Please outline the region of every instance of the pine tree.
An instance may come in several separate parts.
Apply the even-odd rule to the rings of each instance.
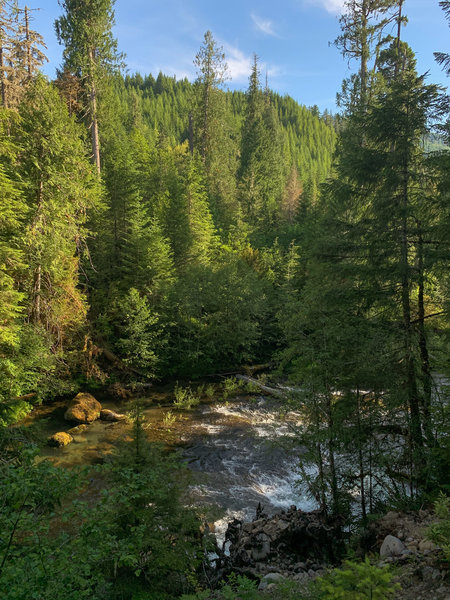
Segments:
[[[211,209],[217,227],[227,233],[232,225],[237,223],[240,218],[239,207],[237,201],[235,179],[237,150],[233,137],[234,133],[231,126],[229,110],[225,94],[222,87],[227,77],[227,66],[222,48],[217,46],[211,32],[207,31],[204,37],[204,41],[194,61],[198,75],[194,85],[194,103],[191,146],[191,151],[197,150],[201,155],[205,170]]]
[[[97,98],[107,74],[114,72],[120,67],[121,57],[117,51],[117,41],[113,38],[111,30],[114,23],[113,0],[101,0],[94,2],[87,0],[60,0],[60,4],[65,13],[55,21],[55,28],[59,42],[66,46],[63,52],[64,66],[80,78],[85,92],[85,106],[87,123],[91,133],[92,158],[99,174],[101,169],[100,158],[100,148]]]
[[[51,334],[53,348],[61,349],[70,333],[78,328],[84,321],[86,307],[83,295],[77,287],[79,258],[83,251],[87,233],[85,227],[87,211],[98,203],[99,190],[91,169],[85,157],[79,129],[68,113],[55,88],[39,77],[28,90],[20,109],[21,118],[20,125],[15,134],[26,151],[21,157],[19,168],[24,184],[24,197],[28,206],[28,213],[25,251],[31,274],[26,290],[29,300],[29,314],[31,321]]]
[[[46,47],[42,37],[39,33],[31,29],[30,24],[32,20],[32,12],[26,5],[24,9],[20,9],[17,0],[11,4],[8,16],[3,6],[4,22],[0,36],[1,44],[0,64],[2,65],[2,100],[3,106],[17,108],[19,104],[27,85],[36,74],[41,66],[47,59],[43,51]]]
[[[434,54],[435,58],[439,65],[441,65],[444,70],[449,77],[450,75],[450,54],[442,52],[435,52]],[[440,0],[439,4],[444,11],[445,17],[450,24],[450,0]]]
[[[165,214],[164,221],[166,233],[171,242],[175,263],[178,269],[182,271],[189,265],[202,264],[208,264],[211,260],[218,241],[211,214],[209,209],[205,182],[200,161],[186,152],[186,147],[182,147],[179,159],[179,177],[177,186],[170,195]]]
[[[371,84],[370,80],[376,71],[378,52],[385,42],[384,30],[396,17],[390,12],[399,0],[346,0],[346,9],[340,19],[342,34],[336,38],[334,44],[341,49],[343,56],[349,59],[359,60],[359,69],[357,85],[358,106],[364,109],[368,99],[367,94]],[[370,68],[369,63],[374,57],[374,64]]]
[[[12,165],[17,157],[17,149],[11,142],[7,133],[14,121],[13,115],[8,111],[1,109],[0,116],[0,136],[2,151],[0,169],[0,348],[14,347],[18,344],[24,296],[17,286],[18,272],[22,272],[25,266],[22,246],[20,238],[20,233],[27,214],[27,209],[18,183],[13,180],[14,170],[10,168],[11,173],[7,173],[6,164]],[[4,353],[0,350],[0,354]]]
[[[249,79],[249,87],[246,94],[247,100],[246,113],[243,126],[241,146],[241,162],[239,172],[239,184],[241,201],[244,217],[256,235],[265,234],[276,223],[279,213],[285,178],[281,161],[283,156],[279,122],[277,116],[272,106],[269,93],[264,94],[260,85],[260,74],[258,64],[258,58],[255,54],[251,75]]]

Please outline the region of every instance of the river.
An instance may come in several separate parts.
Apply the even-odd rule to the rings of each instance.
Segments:
[[[168,404],[168,394],[155,392],[141,400],[144,412],[146,433],[149,440],[164,443],[178,448],[194,476],[190,492],[190,503],[215,506],[215,527],[220,539],[228,521],[235,517],[250,520],[254,517],[258,503],[262,505],[266,513],[271,514],[294,504],[305,511],[317,507],[298,486],[298,466],[303,454],[301,447],[296,443],[295,430],[301,416],[294,412],[283,415],[276,401],[262,396],[239,396],[226,402],[213,400],[203,403],[189,411],[178,411]],[[130,424],[122,422],[110,423],[95,420],[82,435],[75,437],[74,442],[62,449],[44,447],[41,455],[60,465],[93,464],[105,459],[119,439],[130,439]],[[69,429],[71,425],[63,419],[65,408],[63,402],[37,408],[26,422],[40,422],[44,436]],[[126,413],[130,403],[116,402],[108,398],[100,398],[103,407]]]

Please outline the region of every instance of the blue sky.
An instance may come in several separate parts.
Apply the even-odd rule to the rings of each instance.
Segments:
[[[270,87],[281,94],[288,94],[304,105],[317,104],[320,109],[335,109],[335,95],[340,88],[341,82],[351,71],[337,49],[328,45],[339,33],[338,17],[344,0],[231,0],[219,2],[212,0],[165,0],[158,2],[143,0],[117,0],[115,6],[116,24],[114,30],[121,51],[125,52],[129,72],[157,73],[161,70],[166,74],[195,79],[194,59],[206,30],[210,29],[218,43],[224,47],[231,78],[227,85],[233,89],[246,89],[253,51],[260,57],[263,74],[267,71]],[[448,80],[433,60],[433,51],[449,51],[449,29],[437,0],[406,0],[405,10],[410,21],[402,33],[417,55],[419,72],[430,71],[429,82],[447,85]],[[61,60],[61,49],[54,34],[53,21],[62,12],[56,0],[28,0],[29,6],[41,9],[34,13],[35,21],[33,27],[43,35],[48,47],[49,64],[43,69],[52,78]]]

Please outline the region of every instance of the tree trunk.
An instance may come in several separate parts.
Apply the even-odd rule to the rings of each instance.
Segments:
[[[189,150],[191,155],[193,155],[194,151],[194,144],[193,123],[193,118],[192,113],[189,113]]]
[[[41,255],[38,258],[38,264],[35,270],[34,276],[33,295],[32,320],[35,324],[39,323],[41,318],[41,300],[42,274]],[[43,179],[42,172],[40,172],[37,193],[36,223],[39,218],[39,215],[41,211],[43,188]]]
[[[413,449],[413,460],[417,468],[416,472],[420,478],[423,473],[423,442],[421,426],[420,409],[417,386],[413,350],[410,296],[410,270],[408,252],[408,241],[409,175],[408,157],[405,155],[403,169],[403,178],[401,194],[401,260],[400,264],[401,274],[401,298],[404,334],[404,359],[406,374],[407,397],[410,416],[411,438]]]
[[[419,223],[418,225],[419,229],[418,236],[418,246],[417,250],[418,254],[419,286],[418,291],[418,323],[419,343],[421,358],[421,362],[423,393],[422,406],[424,431],[429,448],[436,444],[434,438],[432,431],[430,406],[431,408],[432,384],[432,380],[425,328],[424,322],[425,318],[424,295],[424,259],[423,236]]]
[[[26,46],[27,64],[27,69],[28,77],[31,78],[32,74],[32,65],[31,44],[29,26],[29,9],[26,5],[24,9],[25,21]]]
[[[360,394],[358,389],[356,393],[357,404],[356,409],[357,415],[358,447],[359,472],[360,484],[361,506],[362,516],[364,520],[367,517],[366,510],[365,485],[364,480],[365,475],[364,470],[364,464],[362,446],[362,442],[361,435],[362,437],[361,426],[361,399]]]
[[[0,66],[1,88],[1,94],[2,104],[3,108],[7,108],[6,85],[6,79],[4,70],[3,47],[0,47]]]
[[[89,91],[90,111],[91,121],[90,125],[92,150],[92,158],[93,162],[96,166],[99,176],[101,172],[100,155],[100,149],[98,125],[97,102],[96,91],[96,87],[93,74],[94,66],[95,62],[93,49],[89,49],[89,58],[91,67],[89,77]]]
[[[326,407],[327,415],[328,437],[328,450],[329,456],[330,478],[332,501],[332,509],[333,515],[339,514],[339,494],[338,490],[336,468],[335,464],[334,437],[334,422],[332,410],[331,396],[329,392],[327,392]]]

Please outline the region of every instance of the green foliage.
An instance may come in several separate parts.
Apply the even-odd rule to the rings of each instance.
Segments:
[[[165,414],[163,418],[163,423],[165,427],[169,428],[175,423],[177,419],[177,415],[175,415],[172,411],[168,410]]]
[[[149,377],[153,377],[157,369],[159,352],[164,343],[163,337],[158,315],[152,310],[146,297],[141,295],[135,288],[131,288],[126,296],[117,302],[114,312],[116,316],[113,322],[118,332],[118,338],[116,342],[116,347],[127,364]]]
[[[444,554],[446,561],[450,562],[450,498],[441,491],[438,498],[434,504],[434,511],[439,520],[438,522],[431,525],[426,532],[426,537],[441,548]]]
[[[170,300],[173,326],[171,333],[171,361],[174,371],[196,376],[251,361],[260,343],[267,313],[266,297],[269,292],[267,284],[242,259],[231,253],[224,253],[221,263],[209,268],[203,267],[192,268],[178,281],[172,292]]]
[[[258,591],[258,582],[250,579],[244,576],[231,573],[226,582],[222,582],[222,585],[213,591],[209,590],[205,590],[192,595],[186,595],[182,596],[181,600],[261,600],[265,599],[284,600],[317,600],[316,596],[310,595],[309,591],[299,587],[297,583],[291,580],[286,580],[275,583],[275,588],[268,591]]]
[[[208,384],[205,388],[205,394],[209,400],[213,400],[212,399],[216,393],[216,389],[214,384]]]
[[[142,434],[142,421],[137,407],[134,422],[135,435],[141,429],[139,453],[136,453],[137,441],[123,445],[106,465],[87,472],[57,468],[48,461],[37,460],[36,449],[29,445],[26,433],[0,431],[0,487],[1,499],[0,524],[2,528],[0,539],[0,584],[4,600],[20,600],[34,596],[54,600],[74,599],[107,600],[133,595],[156,599],[176,597],[189,590],[196,579],[196,569],[200,563],[202,551],[197,516],[181,503],[181,494],[186,481],[176,456],[169,456],[157,447],[149,445]],[[81,499],[73,499],[75,493],[81,494]],[[98,488],[92,487],[92,482],[97,482]]]
[[[209,591],[204,591],[194,595],[188,595],[182,596],[182,600],[237,600],[238,598],[242,600],[260,600],[262,597],[261,593],[257,590],[258,583],[243,576],[232,573],[228,578],[227,582],[222,585],[219,589],[213,592]]]
[[[178,409],[186,410],[190,410],[194,406],[198,405],[200,401],[199,395],[195,394],[190,387],[184,388],[178,385],[178,382],[175,387],[174,392],[175,399],[173,405]]]
[[[242,382],[234,377],[228,377],[223,381],[222,388],[222,396],[224,400],[228,399],[231,396],[236,395],[239,390],[240,390],[242,386]]]
[[[388,567],[378,567],[371,564],[367,557],[364,562],[345,561],[343,568],[333,570],[331,573],[317,579],[315,584],[319,593],[319,597],[325,600],[387,600],[395,595],[399,585],[392,582],[393,574],[390,572]]]

